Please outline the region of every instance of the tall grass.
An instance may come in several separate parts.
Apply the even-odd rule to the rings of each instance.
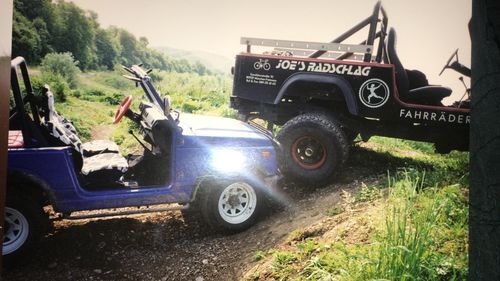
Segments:
[[[385,198],[377,199],[369,205],[382,205],[385,212],[380,213],[381,218],[380,222],[372,221],[373,229],[367,241],[356,241],[352,238],[345,241],[347,237],[356,237],[366,220],[362,211],[358,215],[340,214],[348,217],[350,227],[333,229],[341,239],[325,240],[321,237],[310,237],[303,241],[295,244],[294,248],[279,252],[279,257],[275,254],[270,257],[274,266],[268,274],[257,274],[253,276],[265,276],[265,280],[417,280],[465,280],[467,276],[467,200],[466,189],[458,184],[449,185],[434,181],[433,177],[428,180],[427,172],[409,169],[388,177],[388,186]],[[378,217],[379,209],[367,210],[373,216]],[[284,262],[282,257],[295,257]]]
[[[390,198],[391,202],[385,222],[385,229],[386,233],[381,242],[378,253],[378,257],[374,279],[400,280],[414,280],[418,279],[429,280],[435,269],[427,267],[425,258],[429,256],[428,252],[431,246],[434,242],[431,238],[431,232],[437,221],[440,211],[440,205],[437,200],[433,201],[431,205],[424,208],[420,206],[416,205],[417,195],[417,190],[422,190],[424,181],[424,172],[421,177],[410,177],[407,172],[402,180],[396,181],[394,186],[390,188]]]

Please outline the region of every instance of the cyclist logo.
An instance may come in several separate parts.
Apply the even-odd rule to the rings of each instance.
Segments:
[[[362,103],[366,106],[372,108],[376,108],[380,107],[386,103],[389,97],[389,88],[385,82],[377,78],[373,78],[366,81],[361,85],[359,92],[359,97]]]
[[[263,69],[267,71],[270,70],[271,66],[267,59],[259,59],[259,61],[256,61],[254,64],[255,71],[256,70],[258,70]]]

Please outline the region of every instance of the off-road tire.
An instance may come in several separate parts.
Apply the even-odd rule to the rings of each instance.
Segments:
[[[352,145],[359,134],[358,132],[351,130],[347,128],[342,128],[342,130],[346,138],[348,145]]]
[[[333,116],[323,113],[307,113],[295,117],[287,122],[280,131],[277,137],[282,146],[283,155],[280,162],[281,168],[286,177],[295,181],[314,187],[318,187],[323,186],[331,182],[341,169],[348,156],[348,141],[340,125]]]
[[[201,212],[206,223],[219,231],[233,233],[242,231],[247,229],[255,223],[265,205],[264,202],[264,197],[260,191],[250,184],[244,181],[234,180],[222,180],[218,181],[214,180],[204,184],[199,200]],[[239,195],[243,195],[243,199],[248,201],[239,205],[236,209],[245,214],[239,215],[233,209],[232,214],[227,205],[227,197],[224,199],[223,192],[226,196],[231,189],[242,189]],[[221,202],[226,202],[225,209],[221,206]]]
[[[5,207],[5,215],[3,245],[3,261],[5,266],[9,267],[27,261],[25,258],[31,247],[47,232],[50,227],[48,216],[43,210],[39,203],[27,194],[21,194],[13,192],[8,192]],[[10,235],[12,245],[7,246],[6,235]],[[8,254],[7,247],[20,243],[22,244],[13,247]],[[13,232],[14,226],[17,230]]]

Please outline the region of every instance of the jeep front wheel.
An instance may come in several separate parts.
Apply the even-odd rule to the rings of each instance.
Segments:
[[[281,167],[285,175],[296,181],[313,186],[322,186],[328,184],[340,169],[347,157],[348,149],[346,137],[341,128],[334,118],[325,114],[317,113],[307,113],[296,117],[288,121],[282,128],[277,137],[282,146],[283,150]]]
[[[232,182],[218,183],[212,182],[203,193],[204,198],[199,198],[202,200],[201,205],[202,213],[207,223],[219,229],[231,232],[236,232],[244,230],[248,228],[255,223],[262,205],[262,197],[259,191],[250,184],[243,181],[234,181]]]

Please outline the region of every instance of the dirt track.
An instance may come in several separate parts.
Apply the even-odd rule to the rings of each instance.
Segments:
[[[374,152],[360,148],[355,148],[342,176],[337,179],[336,183],[327,187],[311,191],[305,187],[289,187],[285,190],[289,197],[289,207],[280,211],[273,210],[255,226],[244,232],[232,235],[222,235],[202,225],[185,223],[180,212],[167,212],[97,220],[67,221],[56,222],[54,231],[42,240],[25,266],[4,270],[4,280],[198,280],[238,280],[252,265],[253,256],[258,249],[264,251],[283,241],[291,231],[307,226],[324,218],[328,208],[340,200],[340,190],[353,190],[384,175],[385,171],[393,165],[398,165],[397,161],[384,161]]]

